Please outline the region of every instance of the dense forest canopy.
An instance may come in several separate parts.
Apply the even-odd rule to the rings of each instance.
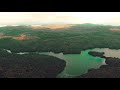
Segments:
[[[32,26],[12,26],[0,27],[0,48],[3,48],[11,50],[13,52],[33,52],[37,51],[42,52],[52,51],[54,52],[73,53],[80,53],[81,49],[82,50],[93,48],[110,48],[119,49],[120,47],[120,41],[119,43],[120,37],[120,32],[119,30],[120,26],[101,25],[95,24],[85,23],[87,24],[76,24],[68,28],[51,29],[49,28],[40,28],[34,29],[30,27]]]

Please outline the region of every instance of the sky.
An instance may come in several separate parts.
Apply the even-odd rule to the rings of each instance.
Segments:
[[[91,23],[98,24],[115,25],[120,25],[120,12],[0,12],[0,25],[31,25],[35,24],[39,25],[40,24],[63,24],[61,23],[66,24],[74,24]]]

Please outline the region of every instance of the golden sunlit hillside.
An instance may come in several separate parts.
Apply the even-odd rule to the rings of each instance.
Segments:
[[[68,28],[74,25],[68,24],[51,24],[49,25],[42,25],[44,26],[40,25],[32,25],[32,27],[33,29],[44,28],[57,29],[66,28]]]
[[[111,28],[108,30],[115,31],[120,31],[120,28]]]

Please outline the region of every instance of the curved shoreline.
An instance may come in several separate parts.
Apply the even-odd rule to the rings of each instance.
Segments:
[[[106,57],[104,56],[104,52],[102,52],[90,51],[90,49],[87,51],[89,51],[88,54],[94,56],[94,57],[98,57],[106,59],[105,61],[107,64],[108,65],[103,65],[98,69],[91,69],[87,71],[89,72],[85,74],[77,77],[78,78],[90,78],[88,77],[93,78],[100,78],[104,77],[105,78],[110,77],[114,77],[112,78],[117,77],[120,75],[120,72],[119,75],[115,76],[117,75],[112,75],[117,73],[118,73],[118,72],[120,69],[118,69],[120,66],[120,62],[119,64],[120,59],[118,58]],[[34,53],[38,53],[37,52],[33,52],[33,54],[34,56]],[[32,55],[32,52],[29,53]],[[110,73],[111,72],[113,73]]]
[[[11,54],[7,52],[3,52],[5,51],[3,49],[2,51],[0,51],[1,55],[0,53],[0,78],[56,78],[58,74],[62,72],[64,69],[66,65],[66,62],[63,60],[52,56],[44,55],[25,55]]]
[[[20,53],[29,52],[30,53],[39,52],[43,53],[41,52],[48,52],[61,53],[62,52],[64,54],[79,54],[83,51],[89,50],[90,51],[96,49],[109,49],[116,50],[120,50],[120,48],[117,49],[113,48],[95,48],[83,49],[79,49],[79,51],[63,51],[63,50],[58,52],[57,50],[57,52],[53,50],[54,51],[50,50],[52,51],[18,51],[20,52],[8,49],[1,48],[1,49],[8,50],[12,53]]]
[[[75,77],[78,78],[120,78],[120,59],[119,58],[107,57],[103,56],[103,53],[95,52],[90,54],[94,56],[95,56],[95,53],[97,57],[98,56],[102,58],[103,58],[107,59],[105,61],[107,65],[103,65],[98,69],[91,69],[88,71],[89,72],[83,75]]]

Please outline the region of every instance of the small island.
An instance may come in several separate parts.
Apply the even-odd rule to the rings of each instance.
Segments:
[[[94,56],[95,57],[99,57],[104,58],[103,54],[104,56],[104,52],[101,52],[91,51],[89,52],[88,53],[88,54]]]

